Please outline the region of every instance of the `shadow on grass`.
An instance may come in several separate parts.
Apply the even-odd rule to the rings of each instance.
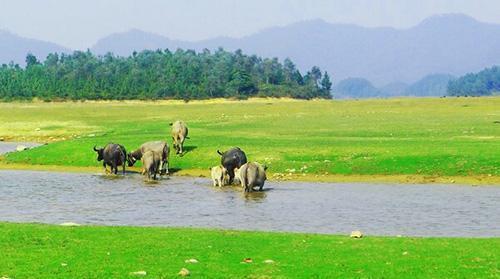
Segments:
[[[182,157],[188,153],[191,152],[197,148],[197,146],[184,146],[183,149],[183,153],[179,154],[177,154],[178,156]]]

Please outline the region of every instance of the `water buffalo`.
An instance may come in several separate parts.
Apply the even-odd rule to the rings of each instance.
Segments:
[[[259,191],[261,191],[267,178],[266,174],[267,166],[262,166],[261,164],[254,162],[250,162],[241,166],[236,172],[239,177],[242,186],[245,192],[252,192],[254,187],[259,187]]]
[[[171,131],[173,142],[174,149],[176,150],[176,154],[182,154],[183,152],[183,144],[185,140],[185,139],[189,139],[188,134],[188,128],[185,123],[185,122],[179,120],[169,124],[171,127],[172,125]]]
[[[161,174],[169,174],[169,148],[168,144],[164,141],[151,141],[142,144],[138,149],[134,151],[129,154],[127,159],[129,167],[133,166],[137,160],[140,160],[147,151],[152,151],[155,155],[159,159],[160,163],[158,170]]]
[[[143,154],[142,159],[143,169],[143,174],[147,174],[148,180],[151,180],[151,176],[155,180],[160,167],[161,158],[154,152],[150,150],[148,150]]]
[[[240,168],[243,164],[247,163],[247,158],[245,153],[239,147],[235,147],[228,150],[222,153],[218,149],[217,152],[220,156],[221,154],[221,165],[226,169],[228,176],[229,174],[229,179],[228,183],[230,184],[233,183],[234,177],[234,171],[236,168]]]
[[[95,145],[93,149],[98,155],[97,160],[99,161],[103,161],[103,166],[106,173],[107,171],[106,167],[108,164],[111,168],[110,172],[116,174],[117,174],[117,167],[122,165],[123,174],[125,174],[125,164],[127,157],[126,150],[123,145],[110,143],[103,148],[98,148],[97,149]]]
[[[210,168],[212,181],[213,181],[213,185],[214,187],[217,186],[222,187],[225,183],[225,176],[226,170],[221,166],[217,166]]]

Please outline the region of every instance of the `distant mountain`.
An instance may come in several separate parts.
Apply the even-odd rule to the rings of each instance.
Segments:
[[[341,81],[334,87],[333,92],[334,98],[379,98],[411,96],[416,97],[441,96],[447,95],[448,82],[455,79],[453,76],[446,74],[430,74],[410,85],[404,83],[396,82],[379,88],[375,87],[372,83],[365,79],[359,78],[349,78]]]
[[[139,51],[147,49],[152,50],[170,48],[174,50],[178,47],[189,45],[178,41],[174,41],[160,35],[135,29],[133,29],[126,32],[113,34],[99,40],[92,48],[92,52],[99,54],[104,54],[108,52],[111,52],[117,55],[124,56],[130,55],[134,51]]]
[[[407,88],[404,93],[405,96],[443,96],[447,95],[447,90],[449,81],[454,79],[454,77],[450,75],[444,74],[432,74],[427,76],[416,82]]]
[[[333,89],[333,98],[366,98],[381,97],[382,95],[380,91],[375,87],[373,86],[371,82],[365,79],[361,78],[349,78],[339,82]]]
[[[184,48],[200,51],[205,48],[213,50],[220,47],[230,50],[242,49],[246,53],[266,57],[291,58],[303,72],[316,65],[330,73],[335,84],[341,80],[351,77],[361,77],[368,80],[377,87],[389,84],[393,87],[379,89],[389,95],[397,95],[401,93],[402,83],[411,84],[432,73],[441,73],[449,75],[458,76],[500,64],[500,25],[479,22],[472,18],[458,13],[429,17],[416,26],[406,29],[382,28],[367,28],[350,24],[334,24],[319,20],[301,22],[282,27],[269,28],[252,35],[241,38],[230,38],[222,37],[196,42],[177,41],[155,34],[141,31],[136,29],[121,33],[113,34],[98,41],[90,50],[100,54],[110,52],[125,56],[146,49],[171,49]],[[49,52],[65,52],[70,51],[56,44],[23,38],[8,32],[0,31],[0,63],[7,63],[12,60],[23,65],[27,53],[32,52],[42,61]]]
[[[389,97],[404,96],[407,89],[409,85],[407,83],[401,82],[394,82],[379,88],[379,91],[383,94],[380,96]]]
[[[12,61],[21,65],[25,65],[25,59],[27,54],[30,53],[34,54],[39,60],[44,60],[49,53],[57,52],[59,53],[66,52],[70,52],[70,50],[59,45],[53,43],[32,39],[25,38],[3,30],[0,30],[0,64],[7,64]]]
[[[179,47],[200,50],[204,48],[215,49],[220,46],[230,50],[241,49],[246,52],[266,57],[290,58],[297,63],[300,70],[308,70],[315,64],[332,74],[335,82],[350,77],[364,77],[378,86],[395,82],[411,83],[431,73],[443,73],[457,76],[500,63],[500,25],[479,22],[472,18],[459,14],[448,14],[428,18],[416,26],[408,29],[380,28],[368,28],[347,24],[333,24],[318,20],[301,22],[282,27],[271,28],[243,38],[218,38],[196,42],[190,42],[170,40],[161,36],[136,30],[109,36],[99,41],[92,49],[102,54],[109,51],[123,55],[129,54],[136,50],[156,48],[168,48],[174,50]]]

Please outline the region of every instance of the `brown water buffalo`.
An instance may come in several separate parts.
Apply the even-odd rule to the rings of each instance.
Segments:
[[[216,186],[223,187],[226,181],[225,177],[226,175],[226,170],[221,166],[216,166],[211,168],[210,167],[212,182],[213,180],[213,184],[214,188]]]
[[[171,127],[172,125],[171,131],[173,142],[174,149],[176,150],[176,154],[182,154],[183,152],[183,144],[185,140],[185,139],[189,139],[188,134],[188,128],[185,122],[179,120],[169,124]]]
[[[119,144],[109,143],[105,147],[97,149],[95,145],[93,149],[98,155],[97,160],[99,161],[103,161],[103,166],[106,173],[107,171],[106,165],[109,165],[111,169],[110,172],[116,174],[117,174],[117,170],[118,166],[122,166],[122,171],[125,175],[125,167],[127,156],[126,150],[124,146]]]
[[[245,192],[252,192],[254,187],[259,187],[259,191],[262,191],[265,182],[267,178],[266,173],[267,167],[260,164],[256,162],[250,162],[241,166],[237,171],[238,176],[242,186]]]
[[[226,170],[229,177],[228,183],[230,184],[233,183],[234,177],[234,171],[236,168],[240,168],[243,164],[247,163],[247,159],[246,155],[243,150],[242,151],[239,147],[235,147],[223,152],[219,152],[221,151],[217,150],[218,154],[221,155],[221,164]]]
[[[130,153],[127,158],[128,164],[129,167],[133,166],[137,160],[140,160],[147,151],[152,151],[155,155],[160,161],[159,167],[157,171],[161,174],[169,174],[169,148],[168,144],[164,141],[149,141],[151,142],[146,142],[141,145],[138,149]]]
[[[157,178],[157,174],[159,171],[161,159],[160,158],[156,153],[150,150],[144,153],[141,158],[143,166],[143,174],[147,174],[148,180],[151,180],[151,176],[155,181]]]

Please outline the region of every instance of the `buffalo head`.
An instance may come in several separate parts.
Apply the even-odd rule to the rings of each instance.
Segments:
[[[132,154],[133,153],[129,153],[127,156],[127,158],[128,166],[131,167],[134,165],[137,160]]]
[[[104,148],[96,148],[96,146],[94,146],[93,149],[98,155],[97,159],[98,161],[102,161],[103,159],[103,154]]]
[[[142,153],[141,149],[138,149],[134,151],[127,154],[127,158],[128,165],[129,167],[133,166],[136,162],[142,158]]]

